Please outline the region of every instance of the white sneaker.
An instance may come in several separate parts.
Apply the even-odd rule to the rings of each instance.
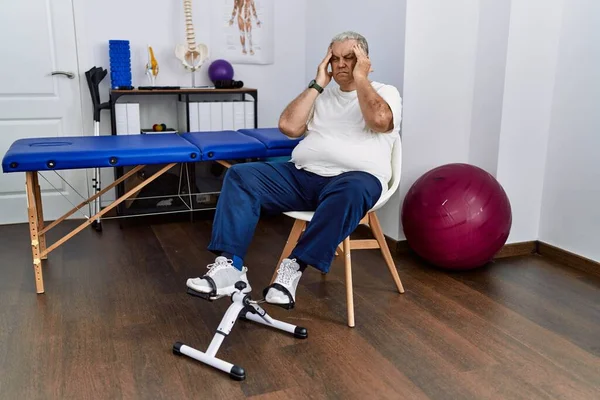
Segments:
[[[293,308],[295,303],[295,294],[302,272],[298,270],[300,267],[295,259],[290,260],[290,259],[285,258],[278,269],[276,278],[273,285],[277,284],[282,286],[289,294],[275,287],[269,287],[264,300],[269,303],[285,306],[285,308]]]
[[[241,292],[248,293],[252,290],[247,278],[247,267],[243,267],[241,271],[233,265],[233,261],[222,256],[218,256],[214,263],[207,266],[209,270],[204,276],[195,278],[189,278],[186,283],[187,287],[197,292],[211,294],[211,297],[218,298],[225,296],[230,296],[235,290],[235,282],[242,281],[246,283],[246,288]]]

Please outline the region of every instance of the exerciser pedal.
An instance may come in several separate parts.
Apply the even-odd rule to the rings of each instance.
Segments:
[[[235,284],[236,289],[231,295],[231,304],[225,313],[206,351],[200,351],[180,342],[176,342],[173,346],[172,350],[174,355],[185,355],[229,374],[231,379],[241,381],[246,378],[246,373],[243,367],[233,364],[221,359],[217,358],[216,355],[225,337],[228,336],[238,318],[242,318],[248,320],[293,334],[295,338],[306,339],[308,335],[306,328],[287,323],[270,317],[264,309],[258,305],[258,301],[252,301],[249,293],[242,293],[247,286],[245,282],[240,281]],[[201,293],[188,288],[187,293],[193,296],[202,298],[211,301],[215,300],[214,296],[210,296],[210,294]]]
[[[264,288],[263,293],[263,298],[266,298],[268,291],[272,288],[277,289],[286,295],[289,299],[289,303],[281,303],[283,304],[275,303],[268,303],[285,309],[290,310],[295,307],[295,302],[293,297],[287,288],[282,285],[278,283],[274,283]]]
[[[201,298],[210,301],[214,301],[219,299],[223,297],[224,296],[213,296],[212,293],[204,293],[196,291],[190,288],[187,288],[187,294],[188,294],[192,296]]]

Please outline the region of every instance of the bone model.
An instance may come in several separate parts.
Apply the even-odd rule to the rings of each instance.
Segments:
[[[149,79],[152,86],[156,85],[155,84],[155,81],[159,71],[159,66],[154,54],[153,50],[151,46],[148,46],[148,61],[146,65],[146,73]]]
[[[200,68],[208,55],[208,49],[206,45],[196,43],[192,16],[192,0],[183,0],[184,8],[186,32],[186,45],[178,44],[175,50],[176,56],[182,63],[187,68],[194,71]]]

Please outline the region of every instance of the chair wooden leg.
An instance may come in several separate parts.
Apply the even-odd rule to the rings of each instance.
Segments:
[[[346,285],[347,301],[347,305],[348,327],[355,327],[354,313],[353,292],[352,274],[351,263],[351,254],[350,237],[347,237],[343,243],[343,250],[345,258],[345,271]]]
[[[371,212],[369,215],[370,226],[375,237],[378,242],[383,256],[391,274],[400,293],[404,293],[404,289],[399,276],[394,262],[386,241],[377,216],[375,212]]]
[[[341,254],[339,253],[343,254],[343,248],[342,244],[339,244],[337,249],[335,253],[335,256],[337,256]]]
[[[271,284],[275,281],[277,273],[277,269],[285,257],[289,256],[290,252],[291,252],[297,243],[305,227],[306,222],[302,220],[296,219],[292,228],[289,236],[285,246],[282,252],[274,272],[270,284]]]

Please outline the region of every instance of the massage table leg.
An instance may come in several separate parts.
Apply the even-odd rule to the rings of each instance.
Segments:
[[[26,188],[28,204],[28,212],[33,260],[36,283],[36,290],[37,294],[44,293],[44,289],[41,260],[47,258],[48,254],[54,250],[88,226],[110,211],[119,204],[176,165],[178,163],[172,163],[167,165],[145,180],[103,209],[92,216],[76,228],[46,248],[45,233],[59,224],[84,206],[94,201],[102,195],[144,167],[144,165],[139,165],[88,199],[84,201],[58,219],[46,226],[43,225],[42,204],[42,200],[39,187],[37,183],[37,171],[26,171]]]
[[[38,222],[40,217],[38,211],[38,199],[42,196],[36,195],[37,187],[37,171],[28,171],[26,174],[26,187],[28,207],[28,214],[30,233],[36,288],[36,292],[39,294],[44,292],[44,288],[42,270],[39,230]],[[39,207],[41,210],[41,199],[39,202]]]
[[[34,186],[37,216],[38,235],[39,239],[40,253],[44,252],[46,248],[46,237],[43,231],[44,227],[43,206],[41,195],[41,188],[39,184],[39,173],[35,172],[33,175],[34,179]],[[41,257],[42,261],[47,259],[47,255]]]

